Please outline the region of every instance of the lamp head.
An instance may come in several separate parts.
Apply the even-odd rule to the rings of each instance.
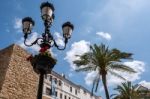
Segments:
[[[22,23],[23,31],[24,34],[30,34],[35,23],[34,22],[31,17],[26,17],[22,19]]]
[[[70,38],[74,28],[73,24],[70,22],[65,22],[62,26],[63,33],[63,37],[67,39],[69,39]]]
[[[41,11],[41,16],[44,21],[50,22],[54,21],[52,20],[54,17],[53,18],[54,14],[54,8],[53,4],[52,4],[48,2],[43,2],[40,7]]]

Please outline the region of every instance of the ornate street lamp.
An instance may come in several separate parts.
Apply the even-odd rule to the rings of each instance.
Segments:
[[[51,72],[56,63],[56,59],[53,58],[50,52],[48,52],[49,49],[54,46],[59,50],[64,50],[68,41],[71,37],[72,32],[74,28],[73,24],[72,24],[69,22],[64,23],[62,26],[64,41],[65,44],[64,47],[59,47],[52,35],[50,31],[50,28],[53,22],[54,18],[54,8],[53,4],[52,4],[48,2],[43,2],[40,7],[41,11],[41,16],[44,22],[45,30],[43,34],[42,32],[42,37],[37,38],[37,39],[30,44],[28,44],[26,43],[28,36],[32,33],[32,29],[35,23],[34,23],[33,19],[29,17],[24,17],[26,18],[22,19],[22,24],[23,30],[22,28],[24,35],[24,44],[29,47],[34,45],[36,44],[40,46],[41,47],[40,52],[39,54],[28,58],[30,58],[31,65],[32,65],[35,72],[39,74],[40,74],[39,83],[39,85],[37,99],[42,99],[42,93],[43,85],[44,75]]]

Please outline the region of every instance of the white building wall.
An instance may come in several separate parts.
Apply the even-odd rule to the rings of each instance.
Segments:
[[[91,95],[88,91],[83,89],[83,88],[79,86],[69,82],[70,81],[65,80],[65,78],[62,79],[62,77],[60,78],[61,77],[57,77],[53,75],[52,74],[52,78],[55,79],[56,77],[57,81],[56,88],[57,94],[57,98],[55,99],[65,99],[65,97],[66,95],[66,99],[100,99],[102,98],[98,98],[95,96],[91,96]],[[44,96],[49,99],[53,99],[49,96],[51,95],[46,95],[46,87],[49,88],[51,88],[51,81],[49,80],[50,76],[51,75],[48,75],[44,82],[43,92],[43,96]],[[59,85],[59,81],[61,81],[61,86]],[[70,87],[72,87],[72,92],[70,91]],[[62,98],[60,98],[60,94],[62,94]],[[77,89],[77,94],[76,92]]]
[[[85,90],[84,89],[80,89],[80,99],[97,99],[93,96],[91,96],[91,94]]]

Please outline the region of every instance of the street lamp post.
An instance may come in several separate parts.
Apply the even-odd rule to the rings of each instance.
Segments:
[[[44,77],[45,74],[50,73],[56,63],[56,60],[50,55],[52,54],[45,52],[48,50],[52,47],[54,46],[59,50],[64,50],[68,41],[71,37],[72,32],[74,28],[73,24],[72,24],[69,22],[64,23],[62,26],[64,41],[65,44],[64,47],[62,47],[58,46],[58,45],[53,37],[53,36],[50,31],[50,28],[53,22],[54,18],[54,9],[55,11],[53,4],[52,4],[48,2],[43,2],[40,7],[41,11],[41,15],[42,19],[44,22],[45,30],[43,34],[42,32],[42,37],[37,38],[37,39],[30,44],[28,44],[26,43],[28,36],[32,33],[32,29],[35,23],[34,22],[31,17],[26,17],[23,19],[22,20],[22,24],[23,30],[22,28],[24,35],[24,44],[29,47],[34,45],[36,44],[40,46],[41,48],[41,53],[38,53],[40,54],[34,56],[32,60],[30,61],[32,66],[33,66],[34,71],[40,75],[39,80],[39,85],[38,90],[37,99],[42,99],[42,93]]]

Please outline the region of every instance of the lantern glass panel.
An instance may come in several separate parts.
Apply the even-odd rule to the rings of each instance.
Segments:
[[[32,23],[30,21],[26,21],[24,22],[23,23],[23,32],[26,33],[31,33],[31,31],[33,27]]]
[[[51,8],[46,6],[42,8],[42,18],[43,20],[47,20],[47,21],[51,19],[53,12]]]
[[[73,30],[72,29],[70,26],[66,26],[64,27],[63,28],[63,33],[64,37],[69,39],[71,36]]]

